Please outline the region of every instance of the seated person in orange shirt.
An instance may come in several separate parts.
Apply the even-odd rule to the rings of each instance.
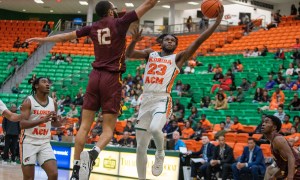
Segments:
[[[238,117],[236,115],[234,118],[234,122],[231,126],[231,128],[230,126],[231,131],[239,132],[243,132],[243,125],[238,121]]]
[[[220,73],[221,71],[222,73],[222,69],[219,64],[218,65],[217,63],[215,68],[213,68],[213,72],[216,73],[218,69]]]
[[[87,144],[94,144],[98,142],[99,138],[99,137],[97,133],[99,132],[95,129],[93,129],[90,136],[88,137]]]
[[[206,130],[211,130],[212,129],[212,125],[209,120],[206,119],[206,114],[202,114],[201,116],[201,120],[200,121],[202,124],[202,128]]]
[[[287,136],[286,135],[286,139],[291,140],[293,140],[294,143],[298,143],[298,142],[300,139],[300,133],[298,133],[296,127],[294,126],[292,126],[290,133],[291,131],[291,135]]]
[[[185,122],[185,127],[182,131],[182,138],[187,139],[192,138],[190,137],[194,134],[194,130],[192,129],[189,121]]]
[[[128,131],[124,131],[123,134],[123,138],[118,141],[118,144],[122,145],[120,146],[133,147],[134,143],[133,144],[133,139],[129,137],[129,133]]]
[[[285,100],[285,96],[283,92],[284,91],[282,91],[278,88],[276,88],[276,90],[273,94],[271,100],[270,106],[269,109],[272,110],[276,110],[280,104],[284,104]]]
[[[281,128],[281,132],[285,134],[289,134],[291,131],[292,126],[293,126],[291,122],[290,121],[290,115],[286,114],[284,118],[284,122],[282,124]]]
[[[238,58],[237,63],[237,71],[239,72],[243,72],[243,68],[244,68],[240,60]]]

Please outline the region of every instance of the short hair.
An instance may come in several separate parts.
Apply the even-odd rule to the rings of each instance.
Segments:
[[[290,120],[290,115],[289,114],[284,115],[288,117],[289,117]]]
[[[112,4],[108,1],[100,1],[100,3],[99,1],[95,7],[95,11],[97,15],[101,18],[106,17],[108,13],[109,9],[113,8],[112,7]]]
[[[281,104],[277,106],[279,107],[277,108],[281,107],[283,110],[284,106],[285,105]]]
[[[255,143],[255,139],[251,137],[247,139],[249,140],[247,141],[254,141]]]
[[[176,42],[176,45],[178,45],[178,38],[173,34],[163,34],[159,36],[156,40],[157,43],[161,44],[164,38],[165,37],[169,35],[175,38]]]
[[[201,114],[201,118],[202,116],[206,117],[206,114]]]
[[[227,124],[223,121],[221,122],[219,123],[221,124],[225,124],[223,125]]]
[[[266,117],[272,120],[273,124],[278,128],[276,128],[277,132],[279,132],[281,128],[282,125],[280,119],[278,117],[271,115],[267,115]]]
[[[224,138],[226,137],[222,135],[218,137],[219,140],[221,136],[222,137]]]
[[[226,117],[232,117],[230,115],[226,115]]]

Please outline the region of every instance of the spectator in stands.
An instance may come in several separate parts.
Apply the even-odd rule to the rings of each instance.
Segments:
[[[261,131],[262,125],[266,117],[266,114],[262,114],[261,119],[261,123],[257,125],[257,126],[253,133],[256,134],[262,134],[262,129]]]
[[[70,106],[70,105],[72,102],[70,95],[67,95],[65,99],[62,103],[62,105],[66,106]]]
[[[91,131],[91,135],[90,135],[87,140],[87,144],[94,144],[98,142],[99,138],[98,133],[96,129],[94,129]]]
[[[222,71],[221,73],[219,69],[217,69],[213,77],[213,80],[211,81],[218,81],[224,78],[224,74],[223,76]]]
[[[278,112],[274,113],[274,116],[278,117],[281,121],[283,123],[285,118],[285,114],[286,115],[284,111],[283,110],[283,104],[280,104],[277,109],[277,111]]]
[[[71,108],[69,112],[67,113],[67,117],[72,118],[77,116],[78,115],[78,111],[75,105],[73,104],[70,105]]]
[[[100,117],[99,119],[99,115],[102,116],[101,113],[100,114],[99,112],[97,121],[93,129],[95,129],[96,130],[98,135],[100,136],[101,135],[103,131],[102,122],[103,122],[103,118],[101,119]]]
[[[23,93],[22,92],[22,91],[19,87],[19,83],[16,83],[16,86],[12,88],[12,93],[17,94]]]
[[[225,130],[225,122],[224,121],[220,122],[220,127],[219,132],[218,130],[214,136],[215,140],[216,140],[221,136],[226,136],[224,135],[228,132]]]
[[[293,5],[292,3],[291,8],[291,14],[292,16],[297,15],[297,9],[294,3]]]
[[[52,54],[50,58],[50,61],[56,61],[57,57],[55,52],[52,52]]]
[[[191,108],[191,114],[188,119],[189,121],[192,125],[193,126],[195,126],[198,120],[199,116],[197,108],[194,106]]]
[[[183,87],[182,81],[181,80],[177,80],[175,87],[176,92],[180,93],[182,91]]]
[[[274,87],[276,83],[273,79],[273,76],[271,75],[269,75],[269,80],[266,84],[265,88],[266,90],[270,90]]]
[[[17,37],[17,40],[14,42],[13,47],[14,48],[19,48],[21,46],[20,37]]]
[[[66,136],[73,136],[73,128],[71,127],[69,128],[67,128]]]
[[[124,100],[121,100],[120,104],[122,112],[125,111],[126,111],[130,108],[128,107],[127,106],[124,102]]]
[[[222,176],[222,180],[227,180],[231,171],[231,164],[234,163],[235,159],[234,161],[233,149],[225,143],[225,137],[223,136],[219,136],[218,139],[219,145],[215,147],[212,159],[210,160],[209,165],[206,170],[206,175],[205,180],[211,180],[212,178],[212,172],[214,171],[215,173],[221,171]]]
[[[231,126],[230,128],[231,130],[232,131],[240,133],[242,133],[244,129],[243,126],[239,121],[238,117],[236,115],[234,118],[234,122]]]
[[[65,116],[66,114],[65,110],[63,105],[60,105],[58,110],[57,113],[58,116]]]
[[[252,175],[252,179],[254,180],[258,180],[259,179],[259,175],[264,175],[265,173],[266,167],[265,165],[263,153],[260,147],[256,145],[254,140],[253,138],[249,138],[248,140],[248,144],[249,145],[244,148],[242,156],[239,159],[237,163],[232,164],[231,168],[233,172],[233,176],[235,180],[239,180],[241,179],[240,175],[243,173],[249,173]]]
[[[24,41],[21,45],[21,48],[28,48],[29,44],[29,43],[25,41],[25,43]]]
[[[233,62],[232,65],[231,69],[234,73],[238,72],[237,66],[237,62]]]
[[[222,73],[222,69],[219,64],[218,65],[217,63],[215,68],[213,68],[213,72],[216,73],[217,71],[218,69],[219,71],[220,72]]]
[[[215,106],[214,109],[217,110],[223,110],[228,109],[228,105],[227,101],[224,96],[223,94],[219,93],[217,94],[217,98],[215,102]]]
[[[186,97],[193,98],[193,92],[191,88],[190,84],[185,84],[181,93],[180,94],[181,97]]]
[[[84,44],[92,44],[92,42],[91,38],[87,36],[84,41]]]
[[[173,115],[177,117],[179,117],[183,115],[182,111],[179,110],[178,105],[174,105],[173,108]]]
[[[284,122],[282,124],[281,128],[281,132],[285,134],[289,134],[293,125],[292,124],[290,121],[290,115],[286,114],[284,118]]]
[[[262,100],[263,91],[262,88],[256,88],[255,94],[252,102],[255,103],[263,101]]]
[[[227,98],[227,102],[230,103],[234,102],[234,98],[233,91],[231,91],[230,90],[229,95]]]
[[[197,162],[191,161],[191,177],[195,180],[197,179],[197,170],[200,169],[199,176],[200,179],[204,176],[206,175],[206,170],[209,165],[210,160],[211,161],[215,147],[209,140],[207,136],[202,136],[202,143],[203,145],[199,152],[188,152],[189,155],[193,155],[194,156],[203,158],[203,161],[201,162]]]
[[[57,102],[57,98],[56,91],[52,91],[50,97],[56,102]]]
[[[270,98],[268,94],[268,91],[267,90],[263,90],[262,101],[263,102],[270,102]]]
[[[271,30],[269,29],[277,27],[281,20],[280,10],[276,11],[278,12],[272,14],[272,22],[268,25],[267,26],[265,30]]]
[[[82,97],[80,93],[78,93],[74,101],[73,102],[74,105],[77,105],[82,106],[83,104],[83,95]]]
[[[191,137],[194,133],[194,131],[191,127],[191,125],[189,121],[186,121],[185,123],[185,127],[182,131],[182,137],[183,139],[187,139],[191,138]]]
[[[70,65],[71,64],[73,60],[70,53],[66,56],[66,63],[67,61]]]
[[[4,164],[7,164],[7,162],[9,158],[9,150],[11,155],[11,160],[13,164],[16,164],[16,151],[18,144],[18,140],[20,132],[20,127],[19,122],[15,122],[11,121],[5,117],[4,118],[2,124],[3,132],[5,136],[5,143],[4,150],[2,158],[3,158]],[[17,111],[17,106],[14,104],[12,104],[10,108],[10,110],[12,113],[16,113]]]
[[[130,136],[134,136],[135,134],[135,129],[133,125],[132,126],[132,121],[129,120],[128,119],[125,127],[123,133],[126,131],[128,132]]]
[[[185,69],[184,68],[184,73],[187,74],[194,74],[195,72],[194,66],[195,67],[196,66],[196,62],[192,60],[191,59],[188,63],[188,67],[187,65]]]
[[[281,72],[278,72],[277,75],[277,79],[276,77],[275,81],[279,86],[279,87],[285,84],[285,78],[283,77]]]
[[[46,21],[42,28],[42,32],[47,32],[49,35],[51,31],[51,28],[49,24],[48,25],[48,21]]]
[[[265,56],[263,57],[267,56],[268,50],[267,46],[265,45],[263,45],[263,48],[261,52],[260,56]]]
[[[296,92],[293,97],[293,100],[289,103],[288,108],[289,110],[294,111],[300,111],[300,98],[298,98],[298,94]]]
[[[278,48],[276,53],[274,55],[274,59],[276,59],[285,60],[285,55],[283,49]]]
[[[237,61],[237,71],[239,72],[243,72],[244,67],[243,66],[239,58]]]
[[[250,56],[252,57],[256,57],[260,56],[260,53],[258,48],[256,46]]]
[[[61,52],[60,52],[56,59],[57,60],[56,63],[57,65],[65,61],[65,57],[63,57]]]
[[[16,57],[8,64],[7,69],[8,70],[12,67],[14,67],[16,72],[18,69],[18,59]]]
[[[292,126],[290,131],[290,135],[285,137],[287,138],[286,139],[290,140],[294,143],[297,143],[300,139],[300,135],[297,131],[297,128],[294,126]]]
[[[225,129],[226,131],[230,131],[231,126],[233,125],[233,121],[231,120],[231,116],[227,115],[226,117],[225,124]]]
[[[129,147],[133,147],[134,143],[133,144],[133,139],[129,137],[129,135],[130,137],[129,132],[125,131],[123,133],[123,138],[121,138],[118,142],[118,144],[122,145],[120,146]]]
[[[200,119],[201,125],[201,127],[206,130],[211,130],[213,125],[212,125],[208,119],[206,119],[206,114],[202,114],[201,117],[201,121]]]
[[[298,38],[296,38],[296,43],[293,47],[293,48],[298,49],[300,46],[300,39]]]
[[[180,132],[180,130],[178,126],[178,124],[176,120],[171,120],[173,121],[169,121],[168,126],[166,126],[166,129],[165,127],[163,131],[166,135],[167,139],[171,139],[173,135],[173,134],[175,131]]]
[[[200,107],[203,108],[209,108],[209,107],[212,103],[210,97],[208,96],[204,96],[206,97],[201,98]]]
[[[211,73],[213,72],[213,68],[212,64],[208,64],[208,71],[206,72]]]
[[[61,98],[57,101],[57,105],[60,106],[65,100],[65,96],[63,94],[59,97]]]
[[[285,71],[284,65],[282,64],[280,64],[278,69],[277,73],[279,73],[283,74]]]
[[[133,100],[131,102],[131,106],[130,104],[131,108],[133,108],[138,105],[138,95],[135,95]]]
[[[238,91],[236,96],[234,98],[234,102],[244,102],[245,100],[245,95],[242,88],[239,86],[237,87],[237,91]]]
[[[244,79],[243,77],[242,82],[240,86],[241,87],[243,91],[248,91],[250,87],[250,84],[245,77]]]
[[[297,132],[300,132],[300,117],[298,116],[294,116],[293,121],[294,122],[293,126],[295,126],[297,130]]]
[[[235,86],[234,79],[235,81],[235,75],[233,74],[231,69],[228,69],[226,74],[228,75],[226,76],[230,76],[232,81],[232,86]]]
[[[188,32],[191,32],[192,22],[192,18],[193,17],[189,16],[186,22],[186,27],[187,25]]]
[[[198,122],[196,127],[192,128],[194,129],[194,133],[191,137],[191,138],[196,140],[197,141],[201,140],[202,134],[203,133],[207,132],[206,131],[202,126],[202,123],[200,122]]]
[[[214,93],[215,89],[218,88],[222,88],[224,90],[229,91],[230,89],[231,84],[232,86],[232,81],[231,76],[230,76],[227,74],[224,79],[221,79],[219,80],[220,84],[215,84],[212,86],[211,93]]]
[[[276,110],[280,104],[284,104],[285,100],[285,96],[283,92],[284,91],[282,91],[278,88],[277,87],[271,98],[270,106],[269,109],[272,110]]]
[[[250,57],[251,55],[250,50],[249,49],[245,49],[245,52],[243,54],[244,57]]]
[[[174,131],[172,135],[173,139],[174,141],[175,139],[175,143],[174,150],[178,150],[177,151],[181,148],[179,147],[186,147],[185,143],[180,139],[180,133],[178,131]]]
[[[285,75],[289,76],[293,76],[295,72],[294,68],[294,64],[292,63],[290,63],[289,66],[290,67],[286,70]]]

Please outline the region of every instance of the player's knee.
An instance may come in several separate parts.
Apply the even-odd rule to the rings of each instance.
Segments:
[[[56,180],[58,177],[58,171],[56,170],[54,170],[50,172],[46,175],[48,175],[48,179],[50,180],[54,179],[52,180]]]
[[[23,174],[23,180],[34,180],[34,175],[29,175]]]
[[[147,151],[147,147],[146,147],[142,145],[137,145],[137,150],[136,148],[137,153],[146,153]]]
[[[151,134],[155,134],[162,133],[161,129],[154,128],[150,128],[150,130]]]

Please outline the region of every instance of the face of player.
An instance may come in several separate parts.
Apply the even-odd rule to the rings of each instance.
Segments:
[[[169,35],[168,35],[164,37],[162,43],[162,47],[163,51],[165,51],[167,53],[173,53],[177,47],[177,41],[173,36]]]
[[[40,91],[42,93],[46,93],[47,95],[50,91],[50,83],[48,79],[47,78],[43,78],[41,79],[40,79],[38,84],[36,86],[37,91]]]
[[[114,4],[110,2],[111,6],[111,9],[109,11],[109,16],[111,16],[115,18],[119,18],[118,17],[117,9]]]
[[[270,134],[274,129],[275,128],[277,127],[274,127],[272,120],[270,118],[266,117],[264,120],[264,122],[263,122],[261,130],[262,130],[263,134]]]

